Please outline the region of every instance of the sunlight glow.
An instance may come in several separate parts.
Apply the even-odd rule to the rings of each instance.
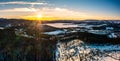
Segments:
[[[36,17],[38,18],[42,18],[43,17],[42,14],[39,13],[39,15],[38,13]]]

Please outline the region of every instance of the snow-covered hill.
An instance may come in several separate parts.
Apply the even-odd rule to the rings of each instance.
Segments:
[[[108,48],[103,48],[99,46],[94,47],[96,46],[95,45],[93,46],[88,45],[83,42],[80,40],[71,40],[73,41],[65,42],[59,42],[57,43],[56,56],[56,61],[120,61],[120,51],[118,51],[119,49],[120,50],[119,46],[117,50],[117,47],[116,46],[117,51],[113,51],[109,51]],[[104,44],[104,47],[109,47],[108,46],[106,46]],[[110,46],[114,46],[113,45],[109,45],[110,48]],[[113,48],[111,47],[111,49],[109,48],[111,50]],[[100,48],[95,48],[98,47]]]

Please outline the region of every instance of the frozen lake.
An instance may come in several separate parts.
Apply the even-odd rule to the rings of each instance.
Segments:
[[[47,25],[58,28],[65,28],[76,27],[80,27],[76,24],[68,23],[48,23],[50,24],[45,24]]]

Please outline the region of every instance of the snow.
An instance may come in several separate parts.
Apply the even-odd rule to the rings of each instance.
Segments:
[[[110,38],[117,38],[117,34],[116,36],[115,33],[112,33],[107,36]]]
[[[2,27],[0,27],[0,29],[5,29]]]
[[[108,34],[108,32],[103,30],[88,30],[89,33],[97,34],[104,35]]]
[[[106,57],[105,56],[104,61],[120,61],[118,60],[112,59],[111,57]]]
[[[111,27],[106,27],[106,30],[113,30],[115,28]]]
[[[71,40],[73,41],[63,42],[58,42],[56,46],[57,46],[56,53],[56,61],[119,61],[120,59],[120,51],[114,51],[108,52],[102,50],[109,50],[107,51],[114,50],[120,50],[120,49],[119,45],[103,45],[105,46],[99,45],[88,45],[83,42],[80,40]]]
[[[117,36],[116,37],[115,33],[111,33],[112,36],[116,38]]]

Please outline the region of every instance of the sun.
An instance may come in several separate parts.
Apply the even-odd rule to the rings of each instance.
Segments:
[[[40,14],[40,13],[35,16],[38,18],[42,18],[43,17],[42,14]]]
[[[22,18],[29,20],[41,20],[45,17],[40,13],[33,15],[25,16]]]
[[[56,20],[58,18],[50,16],[43,15],[45,14],[38,13],[38,14],[26,16],[23,17],[23,19],[30,20],[34,20],[41,21],[45,21],[48,20],[46,21],[51,20]]]

